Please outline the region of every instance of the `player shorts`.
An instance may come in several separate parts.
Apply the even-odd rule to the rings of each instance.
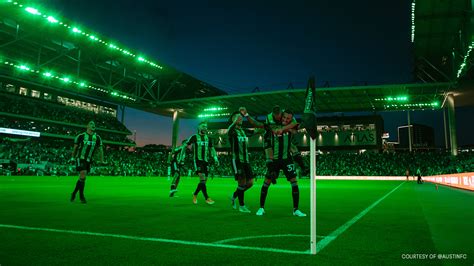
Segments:
[[[88,160],[80,159],[76,159],[76,171],[80,172],[81,171],[86,170],[88,174],[89,173],[91,169],[91,162],[86,161]]]
[[[280,171],[282,169],[288,181],[293,178],[297,176],[294,162],[290,159],[279,159],[281,160],[276,160],[272,162],[270,167],[268,167],[267,178],[273,179],[277,179]]]
[[[239,161],[237,161],[233,159],[232,162],[232,168],[235,178],[237,181],[242,179],[249,180],[253,178],[254,178],[253,175],[251,167],[249,163],[243,163]]]
[[[208,162],[200,160],[196,160],[195,162],[194,160],[195,173],[199,175],[200,173],[206,175],[204,176],[208,177],[209,171],[209,166]]]

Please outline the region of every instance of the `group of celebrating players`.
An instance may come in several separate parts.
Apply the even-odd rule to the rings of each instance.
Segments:
[[[264,130],[264,147],[267,169],[260,195],[260,207],[255,214],[261,216],[265,214],[265,203],[270,185],[275,184],[281,169],[291,184],[293,204],[293,215],[300,217],[307,215],[299,210],[299,189],[296,177],[297,176],[294,161],[300,166],[304,175],[309,172],[297,148],[293,143],[293,137],[299,124],[294,119],[292,111],[288,110],[281,111],[280,106],[275,106],[271,113],[267,115],[265,123],[258,121],[249,115],[245,107],[241,107],[238,111],[233,112],[229,119],[230,125],[227,132],[231,148],[232,158],[232,167],[237,183],[237,187],[231,198],[233,208],[245,213],[252,213],[245,205],[244,197],[245,192],[253,186],[254,180],[249,156],[248,137]],[[219,162],[212,141],[208,136],[207,122],[203,121],[198,126],[198,132],[190,137],[172,151],[171,162],[171,173],[173,177],[169,196],[173,197],[177,191],[180,178],[180,167],[184,162],[188,148],[193,145],[193,157],[195,170],[200,179],[192,199],[193,203],[197,204],[197,195],[202,192],[206,203],[211,205],[216,202],[208,196],[206,184],[209,172],[209,161],[211,157],[218,166]],[[86,132],[79,134],[75,139],[71,161],[75,162],[79,177],[70,199],[72,203],[75,199],[78,191],[81,203],[86,203],[84,192],[86,175],[90,170],[92,159],[95,151],[99,151],[99,163],[104,163],[101,137],[95,131],[95,123],[92,121],[88,123]],[[243,127],[243,121],[245,117],[255,130]]]
[[[299,189],[296,177],[297,176],[294,161],[300,166],[303,174],[308,174],[309,170],[305,166],[301,155],[293,142],[293,137],[296,131],[298,124],[293,116],[293,112],[287,109],[282,111],[279,106],[275,106],[271,113],[267,115],[265,123],[258,121],[249,115],[245,107],[241,107],[238,111],[232,113],[229,120],[230,124],[227,131],[231,148],[232,160],[232,169],[237,183],[237,187],[231,198],[233,208],[245,213],[252,213],[245,205],[244,198],[245,192],[254,185],[254,178],[250,163],[248,145],[248,137],[264,129],[264,147],[267,170],[260,194],[260,207],[256,213],[257,217],[265,214],[265,203],[270,185],[275,184],[281,169],[291,184],[293,204],[293,215],[300,217],[307,215],[299,210]],[[202,121],[198,126],[198,132],[185,141],[172,152],[171,171],[173,178],[170,191],[170,198],[176,193],[180,178],[180,166],[184,162],[186,150],[193,145],[193,157],[195,170],[200,179],[193,196],[193,203],[197,205],[197,195],[202,191],[206,203],[211,205],[215,203],[208,195],[206,184],[209,172],[209,160],[212,155],[215,163],[219,164],[216,152],[208,136],[207,123]],[[257,130],[252,130],[243,127],[244,117]],[[238,208],[236,200],[238,200]]]

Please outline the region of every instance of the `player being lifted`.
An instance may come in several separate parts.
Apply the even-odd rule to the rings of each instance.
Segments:
[[[183,140],[182,145],[181,145],[177,147],[172,151],[171,160],[170,164],[171,174],[173,177],[170,190],[169,197],[173,197],[176,192],[178,192],[177,188],[180,180],[181,170],[186,154],[186,147],[187,145],[185,144],[186,140]]]
[[[271,128],[276,130],[276,134],[279,135],[284,131],[286,131],[296,127],[298,124],[296,119],[292,118],[291,122],[288,125],[281,127],[282,119],[282,114],[281,109],[279,105],[275,105],[272,110],[272,112],[267,115],[266,118],[265,124],[269,125]],[[295,143],[291,143],[291,148],[290,146],[291,153],[293,160],[297,163],[300,168],[302,176],[307,176],[309,173],[309,167],[305,166],[302,156]],[[272,152],[270,149],[266,149],[265,153],[268,162]],[[267,133],[265,136],[266,142],[272,133],[267,131]],[[279,127],[281,128],[274,128]]]
[[[186,146],[193,145],[193,152],[194,166],[197,173],[200,179],[200,181],[193,195],[193,203],[197,205],[197,196],[201,190],[202,192],[206,203],[211,205],[215,203],[208,195],[207,192],[206,182],[208,177],[209,171],[209,159],[211,155],[218,166],[219,162],[217,158],[217,154],[213,146],[212,140],[208,136],[207,126],[207,122],[204,121],[199,123],[198,128],[198,133],[190,137],[186,142]]]
[[[76,169],[79,173],[79,178],[77,182],[74,190],[71,195],[70,201],[73,202],[75,199],[77,192],[79,191],[81,204],[87,202],[84,195],[84,190],[85,186],[86,176],[90,171],[94,153],[97,149],[99,152],[99,163],[104,163],[104,158],[103,153],[102,142],[100,136],[95,133],[95,123],[91,120],[87,125],[86,131],[76,136],[74,142],[74,146],[71,161],[74,161],[76,165]]]
[[[258,127],[265,127],[266,131],[266,137],[264,147],[267,158],[267,173],[261,189],[260,202],[260,207],[256,214],[256,215],[260,216],[266,213],[264,209],[266,198],[268,193],[268,189],[272,183],[276,183],[280,170],[282,169],[287,179],[291,184],[293,203],[293,215],[301,217],[307,216],[299,210],[299,188],[297,184],[295,166],[291,154],[291,146],[293,134],[291,131],[292,126],[290,125],[294,122],[293,113],[289,110],[285,110],[282,115],[281,121],[281,125],[276,124],[271,127],[267,124],[263,124],[248,116],[252,124]],[[241,111],[246,113],[246,109],[242,108]]]
[[[252,134],[251,132],[242,128],[243,116],[238,110],[231,115],[230,120],[231,124],[228,129],[228,135],[231,148],[232,158],[232,169],[235,175],[235,179],[238,183],[237,188],[232,197],[232,204],[235,210],[237,207],[235,201],[238,197],[239,205],[239,212],[250,213],[251,211],[244,205],[244,192],[250,188],[254,184],[254,179],[249,160],[248,144],[248,136]]]

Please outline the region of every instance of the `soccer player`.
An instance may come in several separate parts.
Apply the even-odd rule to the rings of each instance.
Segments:
[[[293,160],[297,163],[301,170],[301,174],[306,177],[309,173],[309,168],[305,166],[302,156],[295,143],[292,142],[290,148]],[[275,105],[272,110],[273,111],[266,116],[266,124],[270,125],[274,129],[276,125],[281,126],[282,118],[282,114],[281,109],[279,105]],[[298,125],[296,119],[292,118],[291,122],[284,126],[276,130],[276,134],[278,135],[282,134],[283,131],[287,131],[294,128]],[[268,138],[271,136],[267,134],[266,137]]]
[[[194,155],[194,164],[196,172],[200,179],[200,181],[193,195],[193,203],[197,205],[197,195],[202,191],[206,203],[210,205],[216,203],[208,196],[207,191],[206,182],[208,177],[209,171],[209,157],[212,156],[216,165],[219,165],[219,162],[217,158],[217,154],[213,146],[212,140],[209,139],[208,135],[207,126],[207,122],[204,121],[199,123],[198,128],[198,133],[190,137],[186,142],[186,146],[193,145]]]
[[[273,162],[273,170],[266,176],[261,189],[260,202],[260,207],[255,215],[261,216],[265,214],[264,207],[269,188],[273,180],[277,179],[280,171],[282,169],[287,179],[291,184],[293,204],[293,216],[304,217],[307,215],[299,210],[299,189],[296,178],[295,166],[291,157],[291,143],[293,134],[289,129],[288,131],[284,131],[279,135],[271,134],[270,139],[271,147],[273,151],[273,157],[271,158]],[[281,129],[286,127],[293,121],[293,113],[289,110],[284,110],[282,117]]]
[[[182,165],[184,164],[184,160],[186,155],[186,146],[185,141],[187,140],[183,140],[182,145],[175,148],[172,153],[171,160],[170,164],[171,174],[173,178],[170,190],[169,197],[173,197],[176,192],[178,192],[177,188],[180,180],[181,170]]]
[[[238,198],[239,204],[239,211],[245,213],[250,213],[251,211],[245,206],[244,199],[244,192],[253,186],[254,178],[249,161],[248,142],[248,137],[251,133],[249,131],[245,131],[242,127],[243,116],[241,115],[240,111],[235,111],[230,118],[231,124],[228,129],[228,135],[231,148],[232,158],[232,167],[235,177],[235,179],[238,183],[237,188],[232,197],[232,204],[235,210],[236,208],[235,199]]]
[[[99,163],[104,163],[104,158],[101,137],[94,132],[96,128],[94,121],[90,121],[87,125],[86,131],[76,136],[74,142],[74,146],[71,161],[75,161],[76,169],[79,173],[79,178],[76,184],[74,191],[72,192],[70,201],[73,202],[75,199],[77,192],[79,191],[81,203],[87,203],[84,194],[85,183],[87,174],[90,170],[93,159],[94,152],[98,149],[99,155]]]

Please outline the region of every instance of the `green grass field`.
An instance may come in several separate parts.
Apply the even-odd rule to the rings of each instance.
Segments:
[[[433,184],[418,185],[414,182],[388,181],[317,181],[317,223],[318,245],[325,244],[316,256],[309,255],[310,217],[292,217],[291,187],[284,178],[280,178],[277,185],[270,187],[264,216],[256,217],[262,180],[257,180],[255,186],[246,193],[246,205],[252,210],[252,214],[244,214],[232,209],[228,198],[237,185],[233,179],[217,178],[208,182],[208,193],[217,203],[212,206],[206,205],[200,193],[198,205],[191,204],[191,195],[198,182],[197,178],[183,177],[176,198],[168,198],[169,181],[165,178],[125,177],[88,177],[86,188],[87,204],[68,202],[77,177],[32,177],[0,176],[0,265],[107,265],[111,264],[146,265],[150,264],[207,265],[239,264],[244,265],[397,265],[401,264],[458,265],[474,265],[474,193],[441,186],[436,190]],[[300,180],[300,209],[309,214],[309,180]],[[403,259],[414,254],[442,254],[445,258]],[[448,258],[449,254],[465,254],[466,258]]]

